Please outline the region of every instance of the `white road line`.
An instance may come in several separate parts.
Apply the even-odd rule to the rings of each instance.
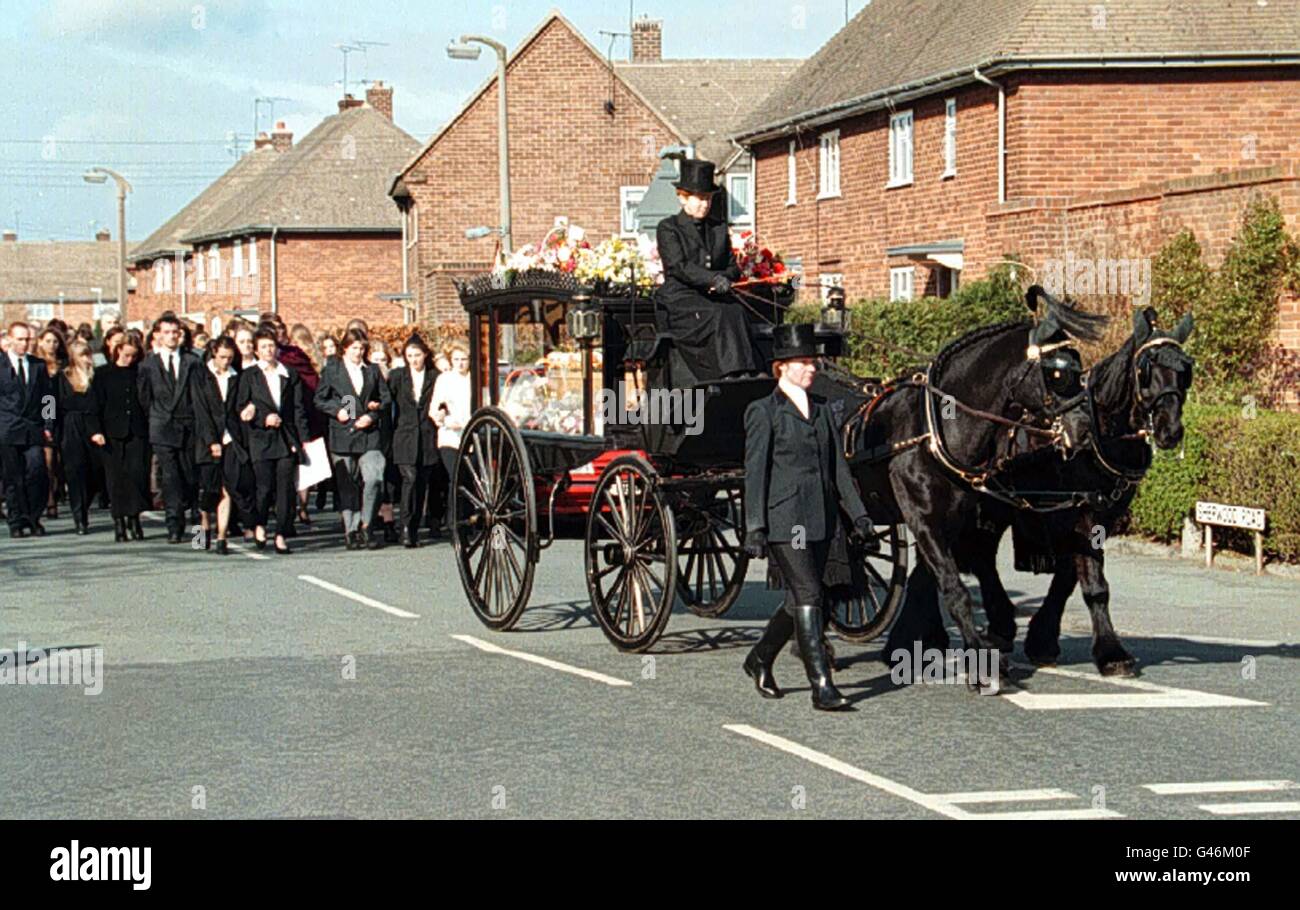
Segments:
[[[455,634],[450,637],[486,652],[507,656],[598,682],[615,687],[632,686],[630,682],[593,671],[584,669],[526,652],[507,649],[468,635]]]
[[[418,619],[418,615],[389,605],[333,584],[310,575],[299,575],[298,579],[367,606],[375,608],[401,618]]]
[[[939,794],[932,794],[937,798],[953,804],[1036,801],[1059,799],[1078,799],[1077,795],[1058,788],[991,791],[976,791]]]
[[[1179,639],[1197,643],[1215,644],[1262,648],[1275,648],[1295,646],[1295,643],[1248,639],[1239,639],[1185,634],[1163,633],[1130,633],[1124,633],[1130,637],[1179,640]]]
[[[1121,677],[1108,677],[1095,673],[1047,667],[1034,667],[1016,662],[1017,667],[1046,675],[1104,684],[1136,691],[1121,694],[1038,693],[1022,690],[1000,696],[1006,701],[1026,710],[1136,709],[1151,708],[1189,708],[1267,706],[1268,703],[1231,696],[1159,685],[1144,680]]]
[[[253,560],[264,561],[269,561],[270,557],[246,548],[242,545],[228,542],[228,545],[231,550]]]
[[[1248,780],[1244,781],[1216,781],[1181,783],[1162,783],[1142,785],[1155,794],[1169,795],[1215,793],[1258,792],[1291,790],[1300,788],[1300,784],[1287,780]]]
[[[969,818],[988,820],[1079,820],[1122,818],[1123,814],[1109,809],[1087,808],[1080,809],[1031,810],[970,814]]]
[[[1253,802],[1210,804],[1201,804],[1199,808],[1216,815],[1236,815],[1300,813],[1300,800],[1290,802]]]

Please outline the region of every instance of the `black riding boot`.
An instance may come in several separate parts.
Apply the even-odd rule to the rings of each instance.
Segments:
[[[816,709],[830,711],[853,710],[851,704],[833,685],[829,660],[822,638],[822,611],[820,607],[809,605],[799,605],[794,608],[794,622],[801,655],[812,691],[813,704]]]
[[[794,630],[794,622],[782,606],[775,613],[769,621],[760,639],[746,657],[743,666],[745,673],[752,679],[759,694],[765,698],[778,699],[784,696],[773,677],[772,666],[781,649],[790,638]]]

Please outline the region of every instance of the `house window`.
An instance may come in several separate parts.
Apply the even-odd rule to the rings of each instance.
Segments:
[[[913,115],[911,110],[892,115],[890,121],[889,171],[889,188],[911,184],[913,180]]]
[[[728,222],[734,224],[752,224],[753,220],[751,201],[751,175],[746,173],[727,175],[728,209]]]
[[[914,267],[904,267],[890,268],[890,301],[907,301],[913,299],[914,287]]]
[[[256,239],[250,237],[248,247],[248,275],[256,275],[258,271],[257,244]]]
[[[194,256],[195,270],[195,287],[196,291],[201,293],[206,292],[206,280],[203,255],[201,254]]]
[[[792,139],[788,144],[787,167],[787,206],[794,206],[797,202],[797,173],[796,142]]]
[[[949,178],[956,175],[957,163],[956,135],[957,125],[957,104],[955,98],[948,98],[945,103],[944,159],[945,167],[941,179]]]
[[[233,256],[231,277],[240,279],[243,275],[243,259],[242,240],[236,239],[233,243]]]
[[[171,259],[162,260],[163,290],[166,293],[171,293],[173,289],[173,267]]]
[[[165,259],[155,260],[153,267],[153,275],[154,279],[153,286],[154,293],[164,293],[164,268],[167,262]]]
[[[948,298],[958,290],[960,285],[960,270],[944,267],[939,267],[935,269],[936,293],[939,298]]]
[[[109,310],[116,310],[115,304],[109,303],[105,303],[98,301],[92,306],[92,320],[97,323],[101,321]]]
[[[818,198],[838,197],[841,193],[840,186],[840,130],[835,130],[821,134],[819,146],[819,191]]]
[[[620,191],[620,235],[628,238],[637,236],[637,209],[645,194],[647,188],[643,186],[621,186]]]
[[[826,302],[829,296],[829,293],[832,288],[844,288],[844,278],[843,273],[824,273],[819,274],[819,283],[820,297],[822,302]]]
[[[54,307],[53,303],[33,303],[27,305],[27,320],[44,322],[54,318]]]

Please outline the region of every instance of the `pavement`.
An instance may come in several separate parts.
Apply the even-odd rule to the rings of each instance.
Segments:
[[[68,519],[50,520],[48,538],[0,542],[0,648],[59,648],[104,658],[97,695],[78,685],[0,684],[10,745],[0,752],[0,818],[380,817],[501,818],[1300,818],[1300,673],[1300,582],[1139,555],[1115,554],[1107,562],[1115,624],[1141,666],[1137,679],[1102,679],[1091,664],[1088,613],[1076,593],[1065,615],[1062,660],[1053,670],[1018,666],[999,696],[972,694],[963,684],[896,685],[879,659],[880,643],[837,643],[839,687],[856,703],[852,714],[814,713],[799,662],[783,654],[775,668],[786,698],[762,701],[739,667],[778,600],[754,565],[741,601],[723,618],[702,620],[679,607],[651,655],[621,655],[604,639],[587,604],[580,542],[561,541],[542,553],[530,605],[515,632],[498,633],[481,626],[467,606],[448,542],[354,554],[344,551],[333,514],[319,514],[286,558],[244,549],[223,558],[188,545],[168,546],[159,521],[147,521],[148,541],[116,545],[105,513],[94,513],[90,537],[75,537]],[[1009,550],[1000,556],[1008,592],[1026,617],[1046,592],[1047,577],[1015,574]]]

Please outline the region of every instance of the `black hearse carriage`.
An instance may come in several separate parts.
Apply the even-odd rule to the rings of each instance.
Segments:
[[[563,272],[532,270],[523,273],[479,275],[456,286],[468,316],[473,416],[465,428],[453,473],[452,536],[460,575],[471,606],[482,623],[499,631],[513,628],[527,605],[538,558],[557,539],[582,539],[585,544],[585,577],[592,607],[604,634],[621,650],[642,652],[658,641],[677,597],[698,616],[718,617],[731,607],[743,588],[749,560],[743,549],[743,416],[748,403],[773,391],[774,380],[766,377],[697,382],[675,351],[651,297],[628,287],[588,287]],[[841,635],[867,641],[887,629],[901,598],[908,563],[900,524],[878,527],[881,544],[863,556],[866,591],[836,604],[831,621]],[[755,325],[759,349],[770,356],[771,328],[794,294],[787,286],[765,286],[746,296],[761,325]],[[838,355],[842,334],[818,329],[828,355]]]

